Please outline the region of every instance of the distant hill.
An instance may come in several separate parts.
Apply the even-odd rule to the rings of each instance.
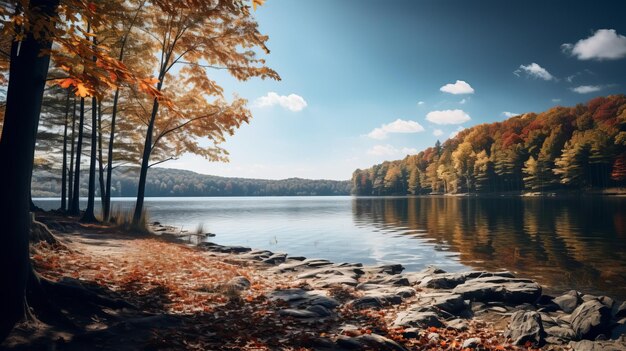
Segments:
[[[623,94],[604,97],[599,97],[573,107],[558,106],[539,114],[529,113],[513,117],[501,122],[479,125],[463,130],[455,137],[400,160],[385,162],[363,170],[357,168],[352,177],[353,193],[359,195],[395,195],[440,193],[539,192],[562,190],[586,190],[626,186],[626,98]]]
[[[314,196],[349,195],[351,186],[350,181],[315,180],[292,178],[281,180],[271,180],[221,177],[201,174],[185,170],[161,168],[151,168],[148,173],[148,178],[146,186],[146,196],[156,196],[160,197],[175,196]],[[36,169],[33,174],[32,185],[32,193],[34,197],[60,196],[61,191],[60,170],[52,170]],[[137,192],[138,168],[130,167],[120,167],[114,170],[112,181],[113,186],[112,197],[135,197]],[[81,181],[81,196],[87,193],[87,176],[82,176]]]

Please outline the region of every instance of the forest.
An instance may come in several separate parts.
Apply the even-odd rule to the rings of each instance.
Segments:
[[[397,195],[524,192],[537,193],[568,190],[585,191],[596,189],[618,188],[626,186],[626,96],[621,95],[594,98],[586,103],[570,107],[558,106],[542,113],[528,113],[510,118],[501,122],[479,125],[463,130],[455,137],[413,155],[409,155],[401,160],[384,162],[365,170],[357,169],[352,175],[352,193],[358,195]]]
[[[190,171],[162,168],[151,168],[148,172],[148,179],[146,185],[146,196],[156,196],[160,197],[173,196],[317,196],[350,195],[351,185],[350,181],[314,180],[295,178],[276,180],[237,178],[222,177],[200,174]],[[61,192],[60,170],[40,168],[33,171],[32,192],[33,197],[59,197]],[[111,195],[115,197],[131,197],[136,195],[137,189],[138,169],[135,167],[124,166],[113,169]],[[88,189],[88,180],[82,179],[80,186],[81,195],[87,195]],[[101,195],[97,189],[96,196]]]

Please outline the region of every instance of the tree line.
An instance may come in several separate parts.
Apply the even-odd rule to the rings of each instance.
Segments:
[[[163,197],[174,196],[321,196],[350,195],[351,187],[351,181],[316,180],[293,178],[278,180],[235,178],[206,175],[184,170],[160,168],[151,168],[148,172],[145,194],[149,196]],[[33,171],[32,188],[32,194],[36,197],[58,197],[61,193],[61,181],[58,170],[40,168]],[[138,182],[138,167],[123,166],[113,170],[111,195],[117,197],[131,197],[136,195]],[[88,188],[87,180],[83,178],[80,186],[81,194],[86,196]],[[101,196],[98,190],[97,195]]]
[[[39,277],[30,265],[28,240],[31,224],[31,179],[34,165],[60,170],[61,210],[86,222],[109,221],[110,199],[113,193],[113,170],[122,165],[133,164],[138,166],[133,225],[141,224],[149,168],[188,152],[200,155],[211,161],[226,161],[228,153],[220,144],[252,117],[245,100],[237,96],[227,97],[219,84],[211,78],[211,72],[221,70],[242,81],[255,78],[280,80],[279,75],[266,65],[263,55],[270,54],[266,45],[268,37],[260,32],[252,11],[265,0],[117,0],[97,1],[69,0],[12,0],[0,2],[0,168],[1,175],[0,190],[0,279],[3,283],[0,293],[0,341],[6,337],[17,321],[26,319],[30,314],[27,291],[37,300],[47,295]],[[87,208],[80,208],[79,198],[81,187],[86,182]],[[96,192],[102,197],[102,219],[95,216]]]
[[[573,107],[558,106],[540,114],[529,113],[513,117],[501,122],[479,125],[463,130],[455,137],[422,151],[415,155],[410,155],[401,160],[384,162],[365,170],[357,169],[352,175],[352,193],[358,195],[399,195],[513,192],[529,191],[538,192],[561,190],[584,190],[626,186],[626,98],[623,94],[604,97],[599,97]]]

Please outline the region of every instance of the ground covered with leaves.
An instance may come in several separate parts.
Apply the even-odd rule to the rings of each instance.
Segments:
[[[61,244],[41,242],[32,245],[31,256],[35,268],[43,277],[92,290],[114,301],[124,301],[128,304],[123,307],[94,303],[86,309],[77,298],[54,301],[73,323],[73,327],[54,325],[41,320],[20,325],[2,346],[8,349],[109,350],[310,350],[331,347],[335,349],[349,349],[349,343],[343,348],[337,346],[337,339],[361,336],[382,336],[409,350],[505,350],[532,349],[531,345],[515,347],[490,325],[474,320],[467,331],[431,327],[417,330],[410,338],[404,329],[391,327],[397,312],[408,306],[398,305],[375,309],[356,309],[347,303],[340,305],[331,317],[320,320],[299,319],[279,313],[286,305],[285,301],[269,298],[273,292],[290,288],[311,289],[306,283],[286,274],[280,276],[261,263],[244,259],[235,254],[207,252],[165,236],[129,234],[105,225],[82,225],[73,220],[60,217],[43,217]],[[360,293],[345,286],[327,287],[328,294],[338,301],[347,301]],[[371,349],[396,349],[372,343]],[[468,343],[471,338],[480,338],[480,342]],[[241,287],[241,280],[248,282]]]

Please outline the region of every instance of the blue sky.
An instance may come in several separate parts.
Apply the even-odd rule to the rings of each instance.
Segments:
[[[265,57],[269,66],[278,71],[282,78],[280,82],[256,80],[240,83],[221,72],[208,72],[229,94],[236,93],[248,100],[254,117],[223,145],[230,153],[230,163],[214,163],[189,155],[163,165],[213,175],[279,179],[292,177],[338,179],[349,179],[353,170],[388,160],[399,159],[446,139],[461,128],[505,119],[509,113],[541,112],[555,105],[569,106],[599,96],[626,92],[626,1],[447,1],[318,0],[314,1],[269,0],[255,12],[262,32],[270,37],[268,45],[272,53]]]

